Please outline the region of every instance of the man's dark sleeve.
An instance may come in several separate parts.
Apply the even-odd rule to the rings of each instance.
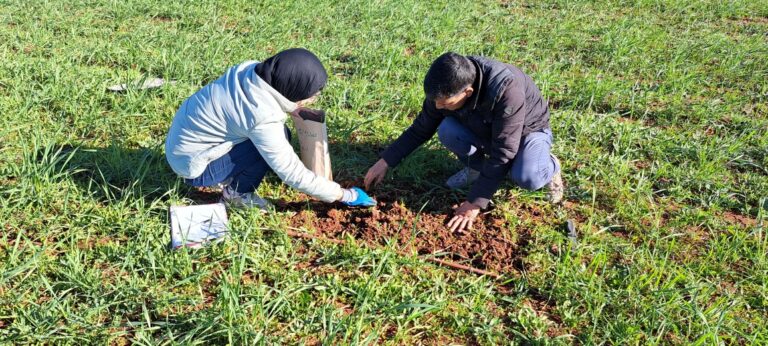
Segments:
[[[418,147],[431,138],[435,133],[444,116],[437,111],[431,103],[425,100],[420,113],[409,128],[405,131],[383,152],[381,156],[386,162],[389,167],[394,167]]]
[[[511,82],[498,102],[495,107],[493,117],[491,146],[488,159],[484,163],[480,176],[471,187],[467,200],[472,203],[482,208],[486,208],[491,198],[498,188],[502,180],[509,170],[518,151],[520,143],[527,111],[525,101],[525,90],[516,80]]]

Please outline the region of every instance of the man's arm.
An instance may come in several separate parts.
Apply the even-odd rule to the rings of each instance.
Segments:
[[[444,118],[442,114],[436,110],[431,102],[425,100],[420,113],[409,128],[405,131],[380,155],[389,167],[393,167],[397,165],[418,147],[431,138]]]
[[[525,88],[516,80],[510,83],[495,108],[495,113],[493,117],[491,146],[488,159],[482,168],[480,176],[471,187],[467,201],[481,208],[486,208],[491,198],[498,188],[501,182],[511,167],[512,161],[518,152],[527,111],[526,107]]]

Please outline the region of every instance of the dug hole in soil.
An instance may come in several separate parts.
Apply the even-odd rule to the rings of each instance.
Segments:
[[[480,269],[492,271],[501,274],[511,272],[518,266],[522,258],[521,248],[528,242],[529,234],[523,230],[512,232],[505,228],[506,221],[483,213],[476,219],[472,229],[461,232],[451,232],[446,225],[453,213],[443,210],[420,212],[409,209],[401,202],[409,199],[381,193],[375,196],[378,202],[377,207],[364,209],[349,208],[339,204],[330,204],[314,201],[303,195],[303,201],[285,202],[277,202],[278,210],[288,210],[297,212],[289,219],[292,227],[315,231],[314,235],[325,238],[340,239],[351,236],[373,247],[377,247],[394,242],[401,251],[422,254],[433,254],[439,258],[454,261]]]

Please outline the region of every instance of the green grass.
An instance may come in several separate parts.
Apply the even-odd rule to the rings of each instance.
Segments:
[[[768,4],[765,0],[701,1],[456,1],[452,2],[364,1],[6,1],[0,4],[0,343],[127,344],[273,344],[439,344],[574,343],[599,344],[768,344],[768,49]],[[224,244],[197,251],[168,252],[167,207],[188,202],[188,191],[166,166],[162,151],[165,133],[180,102],[234,64],[250,59],[263,59],[281,49],[298,46],[309,48],[320,56],[332,75],[319,105],[329,111],[335,170],[340,178],[359,178],[376,158],[376,152],[408,126],[422,103],[421,80],[432,59],[447,50],[491,56],[517,65],[531,75],[554,106],[552,124],[568,187],[566,207],[547,206],[540,193],[527,193],[509,185],[498,193],[496,215],[505,219],[513,235],[530,230],[518,272],[509,274],[504,291],[491,280],[434,266],[386,247],[379,249],[296,241],[284,235],[288,213],[263,216],[242,210],[230,213],[233,238]],[[387,176],[387,185],[438,184],[457,167],[434,140]],[[109,85],[156,75],[179,83],[159,89],[115,94],[104,90]],[[580,245],[570,252],[561,224],[569,218],[579,221]],[[259,191],[268,197],[287,199],[296,195],[272,177]],[[541,218],[530,218],[525,206],[540,208]]]

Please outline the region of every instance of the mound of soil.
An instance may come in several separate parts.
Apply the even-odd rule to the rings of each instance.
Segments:
[[[409,209],[399,202],[380,196],[376,208],[366,209],[352,209],[338,204],[328,204],[306,200],[302,202],[280,203],[277,208],[284,210],[291,210],[296,212],[290,221],[293,227],[316,231],[317,235],[334,239],[341,239],[351,236],[372,246],[377,246],[394,243],[403,251],[421,254],[433,254],[441,258],[458,262],[478,268],[501,273],[512,271],[521,256],[519,249],[524,246],[528,238],[527,233],[510,232],[505,226],[506,222],[502,219],[495,218],[488,214],[481,214],[475,222],[473,229],[460,232],[452,232],[445,226],[453,214],[437,211],[417,213]]]

